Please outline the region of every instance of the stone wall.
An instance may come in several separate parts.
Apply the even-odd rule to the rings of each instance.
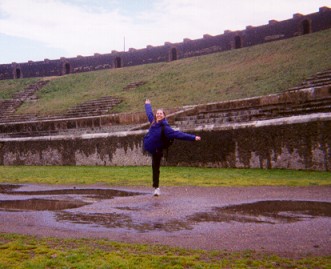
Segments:
[[[327,29],[331,27],[331,9],[327,7],[321,7],[319,12],[306,15],[294,14],[292,19],[281,21],[270,20],[268,24],[255,27],[251,26],[247,26],[245,30],[239,31],[225,31],[224,34],[213,36],[206,34],[200,39],[192,40],[185,38],[179,43],[173,43],[165,42],[163,46],[148,46],[143,49],[137,49],[131,48],[126,52],[121,52],[113,51],[108,54],[96,54],[87,57],[79,56],[72,58],[63,58],[55,60],[33,61],[26,63],[20,63],[4,64],[0,65],[0,79],[8,79],[29,77],[59,76],[71,73],[85,72],[103,69],[116,68],[152,63],[172,61],[179,59],[240,48],[293,37]]]
[[[324,119],[307,117],[300,121],[289,119],[285,121],[270,120],[259,124],[238,124],[231,127],[203,131],[195,130],[188,131],[203,137],[201,142],[176,141],[169,150],[167,165],[178,166],[228,167],[239,168],[276,168],[297,169],[331,171],[331,121],[330,117]],[[125,132],[82,135],[72,136],[68,135],[62,136],[26,138],[14,138],[0,139],[0,165],[95,165],[118,166],[127,165],[131,166],[142,165],[150,165],[150,157],[142,151],[142,140],[146,131],[132,131]]]

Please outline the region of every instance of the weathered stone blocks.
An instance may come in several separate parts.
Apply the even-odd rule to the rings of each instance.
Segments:
[[[189,133],[195,133],[203,137],[201,142],[192,142],[176,141],[169,150],[167,165],[199,166],[237,168],[265,168],[270,169],[275,168],[331,171],[331,120],[326,121],[312,121],[301,123],[274,125],[270,124],[259,127],[253,126],[243,126],[235,129],[213,130],[203,131],[193,130]],[[109,134],[96,134],[73,136],[65,136],[30,138],[2,139],[0,149],[0,165],[94,165],[123,166],[150,165],[150,158],[142,149],[143,145],[142,140],[146,131],[134,131]]]

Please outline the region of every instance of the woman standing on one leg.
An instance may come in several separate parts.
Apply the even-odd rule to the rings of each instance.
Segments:
[[[154,196],[160,196],[159,180],[161,160],[163,156],[164,143],[162,140],[162,129],[164,130],[164,134],[167,139],[177,139],[189,141],[200,141],[202,137],[178,131],[173,130],[169,125],[166,119],[165,112],[161,109],[157,109],[155,116],[153,113],[151,103],[149,99],[146,99],[145,104],[145,109],[148,119],[151,124],[149,131],[144,138],[144,149],[149,152],[152,156],[153,185],[153,189],[155,187]]]

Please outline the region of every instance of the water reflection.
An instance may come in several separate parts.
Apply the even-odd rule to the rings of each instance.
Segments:
[[[27,210],[32,211],[55,211],[80,207],[89,204],[81,201],[71,200],[57,200],[35,199],[29,199],[27,200],[14,200],[0,201],[0,209],[7,211],[14,211],[18,210],[27,211]]]
[[[331,203],[326,202],[308,201],[278,200],[274,201],[261,201],[253,203],[242,204],[225,207],[216,207],[210,212],[204,212],[198,213],[190,217],[190,221],[217,222],[228,222],[233,221],[246,223],[250,222],[259,223],[286,223],[300,221],[308,218],[321,217],[331,217]]]
[[[107,208],[107,212],[103,213],[91,212],[87,212],[82,209],[78,212],[74,210],[66,211],[66,209],[72,209],[77,208],[104,200],[116,197],[126,197],[144,194],[142,193],[110,189],[69,188],[65,189],[37,191],[19,191],[19,185],[0,184],[0,193],[11,196],[10,199],[18,195],[20,199],[10,200],[0,199],[0,211],[56,211],[55,218],[58,222],[89,225],[97,227],[131,229],[139,232],[156,231],[172,232],[182,230],[189,230],[199,223],[208,222],[215,222],[266,223],[271,224],[296,222],[318,217],[331,217],[331,203],[327,202],[311,201],[278,200],[262,201],[232,205],[224,207],[213,207],[211,210],[178,217],[176,214],[164,216],[161,214],[154,214],[154,212],[169,212],[165,208],[167,205],[159,200],[151,199],[147,199],[142,206],[133,202],[122,206],[118,204],[113,208]],[[35,198],[42,195],[47,196],[42,198]],[[85,199],[89,197],[94,199]]]

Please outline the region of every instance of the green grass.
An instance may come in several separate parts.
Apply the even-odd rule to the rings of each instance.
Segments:
[[[166,63],[161,63],[75,74],[55,78],[38,93],[39,100],[33,104],[26,104],[21,107],[18,113],[35,113],[43,115],[62,112],[79,103],[109,95],[115,96],[122,99],[123,103],[110,112],[135,112],[143,110],[143,100],[147,97],[151,99],[156,107],[173,108],[196,104],[265,95],[282,91],[299,84],[302,80],[318,72],[331,68],[330,58],[331,52],[331,29],[324,31],[288,39],[245,48],[197,57],[188,58]],[[145,84],[133,90],[123,90],[130,83],[144,80]]]
[[[80,269],[91,268],[95,269],[108,268],[220,268],[330,268],[331,262],[331,257],[324,256],[315,257],[311,256],[299,258],[290,258],[259,253],[253,251],[231,252],[221,250],[217,251],[192,250],[156,245],[130,244],[112,242],[107,240],[85,239],[66,239],[46,238],[9,234],[0,234],[0,269],[41,268],[73,268]]]
[[[208,168],[186,167],[161,167],[161,175],[160,179],[163,186],[201,186],[205,187],[212,186],[300,186],[323,185],[331,185],[331,173],[327,172],[307,171],[281,170],[274,169],[270,170],[256,169],[232,169]],[[0,182],[7,183],[26,183],[49,184],[91,184],[102,183],[114,186],[151,186],[151,167],[146,166],[138,167],[126,167],[70,166],[0,166]]]

